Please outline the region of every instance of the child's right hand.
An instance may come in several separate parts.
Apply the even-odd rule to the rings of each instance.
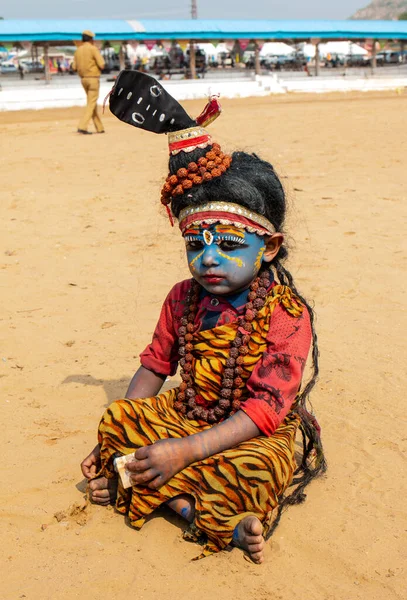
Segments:
[[[82,462],[81,465],[81,469],[84,476],[88,479],[90,479],[94,477],[100,468],[101,464],[100,459],[100,448],[98,444]]]

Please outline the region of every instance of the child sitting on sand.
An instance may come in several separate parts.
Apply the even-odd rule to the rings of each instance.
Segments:
[[[170,151],[169,172],[160,197],[171,218],[176,217],[186,245],[186,255],[192,278],[175,285],[166,297],[152,342],[141,355],[141,366],[131,381],[125,399],[114,401],[105,412],[99,426],[99,443],[80,466],[88,479],[91,499],[102,506],[114,501],[118,511],[129,516],[130,523],[138,529],[155,509],[165,503],[190,523],[184,536],[207,543],[201,556],[220,550],[232,543],[245,549],[255,563],[263,562],[264,541],[274,529],[285,506],[305,499],[303,489],[312,478],[326,470],[316,418],[306,410],[306,400],[316,380],[318,355],[312,309],[296,290],[292,276],[282,264],[287,255],[282,232],[286,209],[285,193],[272,165],[251,154],[237,152],[226,156],[203,127],[220,112],[214,100],[195,122],[155,80],[143,73],[126,71],[120,74],[110,97],[111,112],[127,123],[158,133],[167,133]],[[114,468],[115,456],[134,454],[127,466],[132,486],[125,489]],[[174,375],[180,364],[180,386],[159,394],[167,375]],[[313,375],[301,392],[302,375],[311,344]],[[298,467],[294,455],[297,429],[303,434],[303,456]]]

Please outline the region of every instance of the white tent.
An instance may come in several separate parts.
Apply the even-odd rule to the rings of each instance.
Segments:
[[[329,54],[338,54],[346,56],[349,55],[362,55],[367,56],[368,52],[361,46],[355,43],[348,41],[342,41],[336,42],[332,41],[334,42],[322,43],[319,44],[319,48],[320,56],[323,57],[327,56]],[[312,44],[304,44],[304,48],[303,51],[305,56],[311,58],[315,57],[315,46]]]
[[[221,42],[215,46],[214,44],[210,43],[198,42],[197,47],[204,51],[207,57],[211,60],[217,60],[218,55],[221,53],[231,53],[235,42],[233,39],[227,42]]]
[[[198,48],[204,51],[205,54],[210,56],[212,55],[216,55],[217,53],[217,48],[214,44],[210,43],[203,42],[199,42],[197,45]]]
[[[295,49],[289,45],[285,43],[281,42],[265,42],[260,52],[260,56],[263,57],[268,55],[281,56],[286,56],[294,53]]]

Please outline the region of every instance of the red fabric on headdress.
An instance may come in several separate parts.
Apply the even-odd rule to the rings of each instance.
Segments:
[[[220,114],[222,110],[217,96],[211,96],[207,104],[202,112],[196,119],[196,123],[204,127],[208,125],[214,121]]]
[[[169,144],[169,152],[170,154],[177,149],[178,151],[192,146],[197,147],[201,145],[206,143],[211,142],[211,136],[208,134],[198,137],[190,138],[170,143]]]
[[[191,223],[198,221],[205,222],[206,218],[209,221],[214,222],[224,220],[233,223],[238,223],[244,226],[253,227],[261,235],[272,235],[273,232],[269,231],[254,221],[235,213],[219,211],[208,211],[193,214],[186,217],[178,224],[182,233],[183,233]]]
[[[170,208],[167,203],[167,205],[165,205],[167,213],[171,226],[174,227],[174,221],[172,213]]]

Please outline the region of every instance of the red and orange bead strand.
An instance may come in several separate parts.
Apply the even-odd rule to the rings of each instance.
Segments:
[[[178,169],[177,173],[168,175],[161,191],[161,203],[167,207],[170,204],[172,197],[183,194],[194,185],[199,185],[221,175],[230,167],[232,160],[231,156],[223,153],[219,144],[214,143],[211,150],[206,153],[203,157],[199,158],[197,162],[190,162],[187,167]]]
[[[200,285],[193,279],[187,299],[186,306],[179,330],[179,350],[182,380],[174,407],[178,412],[186,415],[190,419],[196,419],[211,423],[215,423],[232,415],[239,410],[244,382],[242,378],[244,358],[249,352],[249,345],[254,321],[258,312],[264,305],[270,283],[270,274],[267,270],[262,272],[251,284],[247,302],[244,309],[244,313],[240,320],[236,336],[232,343],[229,357],[227,358],[222,378],[222,385],[218,402],[213,403],[207,408],[198,404],[196,391],[193,386],[193,337],[195,317],[198,309]]]

